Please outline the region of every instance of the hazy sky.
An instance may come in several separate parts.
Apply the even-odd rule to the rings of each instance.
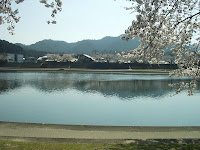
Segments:
[[[130,6],[132,4],[124,0],[67,0],[63,0],[63,10],[58,14],[57,19],[57,25],[49,25],[45,22],[50,19],[51,9],[46,8],[37,0],[26,0],[22,3],[15,6],[19,9],[19,15],[21,18],[20,22],[16,24],[15,35],[10,35],[7,30],[8,24],[0,25],[0,39],[6,40],[13,43],[33,44],[34,43],[41,40],[46,39],[60,40],[68,42],[76,42],[85,39],[100,39],[106,36],[118,36],[124,33],[125,29],[130,25],[134,17],[135,16],[123,8],[126,6]]]

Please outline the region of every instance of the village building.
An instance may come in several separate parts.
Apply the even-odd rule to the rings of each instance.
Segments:
[[[90,56],[85,54],[80,54],[82,55],[78,55],[78,62],[84,63],[88,63],[95,62],[95,59],[94,58]]]
[[[10,53],[6,54],[8,55],[8,61],[7,59],[8,63],[12,63],[16,62],[19,63],[23,63],[24,59],[23,61],[24,56],[21,54],[17,54]]]
[[[44,62],[49,58],[47,56],[43,56],[41,57],[40,57],[36,60],[39,62]]]
[[[24,62],[27,63],[37,63],[37,59],[34,57],[26,57],[25,59],[24,57]]]

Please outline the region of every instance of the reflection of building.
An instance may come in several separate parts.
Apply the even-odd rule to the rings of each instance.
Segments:
[[[88,63],[96,61],[95,60],[95,59],[88,55],[84,54],[80,55],[78,57],[78,62],[84,63]]]
[[[8,53],[8,62],[12,62],[23,63],[23,55],[22,54],[18,54]]]

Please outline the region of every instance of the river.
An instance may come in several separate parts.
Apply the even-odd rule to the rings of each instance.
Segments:
[[[136,126],[200,126],[200,108],[200,86],[198,85],[193,96],[187,96],[187,92],[186,90],[177,95],[171,96],[176,92],[176,88],[170,88],[167,84],[185,81],[185,82],[190,80],[187,78],[171,78],[167,75],[131,75],[109,74],[75,73],[0,73],[0,121],[20,122],[39,123],[61,124],[76,125],[91,125]]]

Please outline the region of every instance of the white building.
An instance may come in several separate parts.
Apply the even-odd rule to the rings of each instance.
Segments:
[[[9,53],[8,54],[8,62],[11,63],[15,62],[15,54]]]
[[[10,63],[15,62],[19,63],[23,63],[23,57],[25,57],[21,54],[18,54],[8,53],[8,62]]]

